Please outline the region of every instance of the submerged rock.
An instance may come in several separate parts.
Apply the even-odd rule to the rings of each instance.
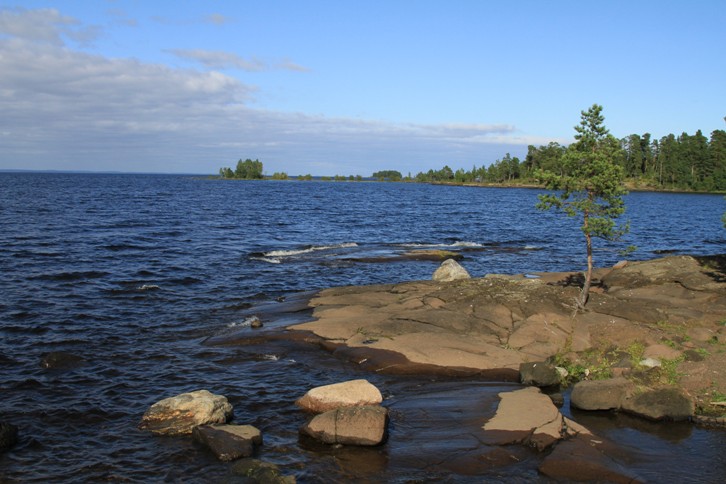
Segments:
[[[382,401],[382,396],[378,388],[373,385],[365,379],[358,379],[314,388],[310,390],[302,397],[296,401],[296,405],[307,411],[320,413],[343,407],[371,405],[379,405]]]
[[[467,270],[464,268],[457,262],[453,259],[450,258],[445,260],[435,272],[431,278],[435,281],[446,282],[463,279],[470,279],[471,277]]]
[[[192,432],[194,440],[209,448],[221,461],[230,461],[243,457],[247,457],[253,454],[255,447],[262,444],[262,434],[258,429],[250,425],[203,425],[195,427]]]
[[[369,405],[363,406],[340,408],[317,415],[309,422],[301,428],[300,432],[327,444],[335,444],[369,446],[380,445],[385,439],[388,416],[388,410],[384,407]]]
[[[0,453],[3,453],[13,447],[17,441],[18,429],[15,425],[8,423],[4,422],[0,422]]]
[[[287,476],[283,475],[277,465],[256,459],[242,459],[234,464],[231,468],[231,474],[232,478],[225,481],[231,483],[242,482],[246,484],[294,484],[297,479],[293,476]],[[244,479],[241,481],[236,480],[238,477]]]
[[[225,423],[231,419],[233,412],[232,406],[224,396],[213,394],[205,389],[182,394],[162,400],[154,404],[145,412],[139,425],[139,429],[148,430],[155,434],[162,435],[175,435],[190,434],[193,428],[200,425]]]
[[[64,351],[55,351],[43,355],[40,365],[44,368],[49,369],[67,369],[76,367],[82,364],[86,361],[83,357]]]

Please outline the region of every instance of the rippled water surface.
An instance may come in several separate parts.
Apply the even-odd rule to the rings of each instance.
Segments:
[[[367,374],[315,348],[283,343],[242,346],[213,346],[202,344],[207,337],[244,326],[246,316],[258,306],[305,296],[305,291],[346,284],[365,284],[430,278],[438,263],[404,259],[405,251],[439,247],[463,253],[463,264],[473,275],[583,269],[583,243],[575,221],[534,210],[538,190],[452,187],[407,184],[298,182],[236,182],[179,176],[0,173],[0,419],[20,427],[20,443],[0,458],[0,477],[10,482],[111,481],[150,482],[156,481],[219,482],[229,469],[187,438],[159,438],[135,429],[147,406],[165,397],[202,388],[227,396],[235,407],[235,422],[252,424],[263,430],[265,442],[258,457],[274,462],[303,482],[386,481],[392,482],[537,480],[537,456],[524,449],[510,449],[518,463],[482,459],[488,451],[472,436],[496,407],[497,395],[507,384],[470,381],[448,382]],[[338,449],[311,447],[298,440],[297,429],[305,419],[292,403],[310,387],[363,376],[382,388],[393,417],[389,443],[377,449]],[[719,220],[726,207],[722,196],[634,193],[626,198],[632,231],[623,243],[639,246],[631,258],[644,259],[671,252],[705,254],[724,252],[725,233]],[[696,480],[716,482],[726,474],[724,459],[712,451],[726,445],[723,432],[678,428],[679,435],[661,435],[662,429],[600,419],[601,432],[637,450],[633,466],[647,480],[693,480],[692,468],[701,469]],[[83,359],[63,368],[49,370],[40,365],[44,354],[63,350]],[[599,244],[595,263],[608,266],[621,258],[616,246]],[[679,462],[689,461],[690,474]]]

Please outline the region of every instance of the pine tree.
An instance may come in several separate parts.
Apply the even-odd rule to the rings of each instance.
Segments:
[[[537,175],[549,190],[557,190],[557,194],[540,194],[537,208],[544,210],[556,209],[570,217],[581,216],[583,223],[581,229],[586,240],[587,270],[581,294],[576,301],[578,308],[582,309],[588,301],[593,269],[592,238],[615,240],[628,231],[627,225],[617,226],[615,220],[624,213],[625,208],[622,196],[626,194],[624,187],[624,170],[617,161],[623,157],[619,141],[611,135],[603,123],[602,106],[595,104],[588,110],[581,112],[581,122],[576,128],[575,142],[569,146],[563,157],[563,174],[540,170]]]

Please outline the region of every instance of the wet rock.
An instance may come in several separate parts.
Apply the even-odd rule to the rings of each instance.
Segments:
[[[447,282],[462,279],[470,279],[471,277],[467,270],[454,260],[452,259],[446,259],[434,273],[432,278],[434,281]]]
[[[619,409],[623,401],[634,391],[634,384],[625,378],[615,378],[604,380],[581,381],[574,385],[570,400],[572,406],[584,410],[602,410]]]
[[[490,444],[503,445],[519,443],[536,447],[539,451],[549,447],[562,437],[565,422],[562,416],[550,398],[535,387],[529,387],[524,389],[511,392],[503,392],[499,394],[501,401],[494,416],[484,425],[485,435],[485,441]]]
[[[145,413],[139,425],[139,429],[148,430],[155,434],[162,435],[175,435],[190,434],[193,428],[200,425],[226,423],[232,417],[233,409],[226,397],[213,394],[206,390],[200,390],[189,393],[185,393],[159,401],[151,406]]]
[[[256,316],[254,316],[250,318],[249,322],[252,329],[258,329],[264,326],[261,320]]]
[[[17,441],[18,429],[15,425],[8,423],[4,422],[0,422],[0,454],[3,453],[13,447]]]
[[[624,411],[653,420],[669,420],[678,421],[690,419],[694,415],[695,405],[691,397],[686,394],[683,390],[675,387],[661,387],[663,388],[648,389],[643,392],[633,396],[624,400],[621,407]]]
[[[262,444],[262,434],[258,429],[250,425],[204,425],[195,427],[192,432],[193,439],[210,449],[220,460],[225,461],[235,460],[242,457],[248,457],[253,454],[255,447]]]
[[[224,482],[232,484],[237,482],[247,484],[294,484],[297,479],[293,476],[287,476],[283,475],[278,467],[274,464],[255,459],[244,459],[235,463],[231,468],[231,477]]]
[[[49,369],[67,369],[76,367],[82,364],[86,360],[82,357],[65,351],[55,351],[43,355],[40,365],[44,368]]]
[[[378,388],[373,385],[365,379],[359,379],[340,383],[317,387],[310,390],[302,397],[296,401],[296,404],[304,410],[316,413],[320,413],[335,409],[342,407],[346,407],[370,405],[379,405],[382,401],[382,396]]]
[[[605,444],[602,439],[597,439],[590,435],[579,435],[572,439],[558,443],[552,452],[544,458],[539,468],[542,474],[559,482],[602,482],[634,484],[642,481],[632,474],[608,454]]]
[[[369,446],[379,445],[385,440],[388,417],[388,410],[382,406],[363,406],[340,408],[317,415],[309,422],[300,429],[301,433],[327,444],[335,444]]]
[[[560,384],[560,374],[554,366],[544,362],[529,362],[520,364],[519,370],[521,383],[525,385],[531,385],[539,387],[544,387],[556,385]]]

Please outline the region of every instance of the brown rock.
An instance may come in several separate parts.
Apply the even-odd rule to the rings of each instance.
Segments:
[[[195,427],[192,432],[192,437],[198,442],[209,448],[221,461],[229,461],[244,457],[252,456],[255,447],[262,444],[262,436],[260,431],[256,428],[250,425],[205,425]]]
[[[382,396],[378,388],[373,385],[366,380],[362,379],[350,381],[318,387],[311,389],[302,397],[296,401],[296,405],[307,411],[320,413],[343,407],[371,405],[379,405],[382,401]]]
[[[543,387],[558,385],[560,382],[560,375],[555,367],[543,361],[538,362],[530,362],[522,363],[519,368],[520,374],[520,380],[522,384]]]
[[[349,407],[333,410],[317,415],[309,422],[301,428],[300,432],[327,444],[335,444],[369,446],[379,445],[385,438],[388,412],[386,408],[378,406],[360,406],[356,407]]]
[[[539,469],[542,474],[557,481],[596,482],[603,482],[635,484],[640,481],[615,460],[607,454],[601,439],[596,439],[586,435],[581,435],[569,440],[560,442],[549,455],[545,457]]]
[[[545,395],[536,387],[529,387],[524,389],[511,392],[503,392],[499,394],[501,401],[494,416],[482,426],[485,431],[485,442],[490,444],[503,445],[515,443],[531,445],[542,451],[562,437],[564,419],[549,397]]]
[[[154,404],[147,410],[142,418],[139,428],[160,435],[173,435],[190,434],[193,428],[199,425],[218,423],[226,423],[232,416],[233,410],[232,406],[224,396],[213,394],[206,390],[200,390],[182,394],[162,400]]]
[[[619,409],[623,401],[634,391],[634,384],[625,378],[613,378],[605,380],[581,381],[574,385],[571,395],[571,405],[582,410],[602,410]]]
[[[621,407],[624,411],[653,420],[672,420],[677,421],[690,419],[694,414],[695,408],[693,400],[681,389],[674,387],[661,387],[663,388],[650,389],[638,394],[624,400]]]

